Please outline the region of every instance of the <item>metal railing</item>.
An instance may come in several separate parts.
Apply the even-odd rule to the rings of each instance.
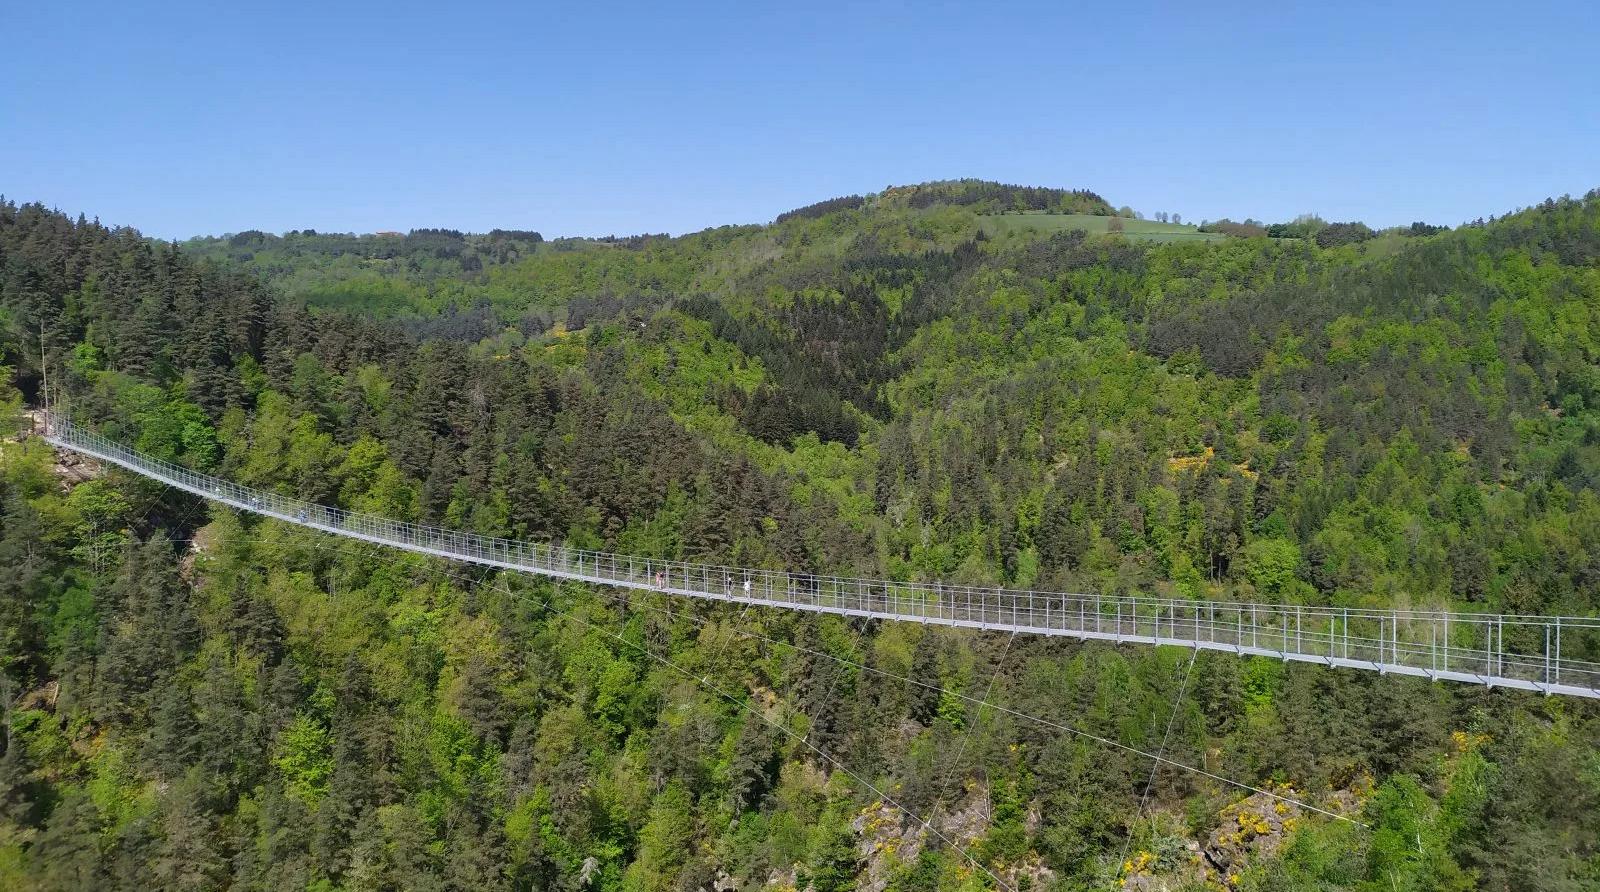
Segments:
[[[1600,619],[1420,610],[1386,610],[1062,593],[863,578],[686,563],[485,536],[339,509],[244,486],[149,456],[88,431],[56,413],[44,417],[44,438],[51,444],[93,457],[213,501],[302,526],[419,553],[554,577],[700,598],[836,614],[1121,642],[1189,647],[1566,695],[1600,698],[1600,663],[1580,658],[1600,653]]]

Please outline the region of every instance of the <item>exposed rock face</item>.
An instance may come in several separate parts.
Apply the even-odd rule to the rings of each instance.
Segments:
[[[1285,845],[1304,818],[1305,809],[1289,800],[1305,801],[1306,796],[1288,785],[1279,785],[1226,806],[1219,814],[1220,824],[1202,841],[1186,840],[1181,852],[1170,851],[1160,856],[1148,851],[1135,851],[1118,869],[1120,888],[1137,892],[1170,892],[1201,887],[1233,890],[1245,868],[1274,856]],[[1319,799],[1318,806],[1336,814],[1352,814],[1360,809],[1361,793],[1341,789]]]
[[[941,844],[969,851],[990,828],[992,817],[989,788],[983,783],[969,782],[964,799],[943,806],[931,812],[926,826],[896,806],[883,801],[874,802],[859,813],[851,825],[859,837],[858,850],[863,866],[856,887],[859,892],[882,892],[899,868],[915,861],[927,844]],[[1036,890],[1046,887],[1055,874],[1040,862],[1036,854],[1031,853],[1018,863],[993,866],[1006,887],[1018,889],[1026,878]]]
[[[1273,789],[1276,796],[1265,793],[1256,793],[1223,809],[1221,826],[1212,832],[1202,850],[1206,864],[1215,874],[1215,879],[1233,889],[1243,868],[1276,855],[1304,819],[1304,808],[1286,799],[1304,800],[1306,796],[1285,783]],[[1336,814],[1351,814],[1359,810],[1361,798],[1357,793],[1341,790],[1332,792],[1321,805]]]
[[[57,450],[54,471],[57,476],[62,479],[64,488],[70,489],[81,483],[97,478],[105,472],[99,462],[65,450]]]
[[[1133,892],[1178,892],[1200,888],[1233,889],[1245,868],[1277,854],[1303,820],[1305,809],[1289,800],[1305,800],[1306,795],[1285,784],[1230,804],[1219,812],[1219,826],[1202,841],[1165,835],[1159,852],[1135,851],[1114,870],[1116,888]],[[927,845],[971,851],[992,826],[990,791],[985,784],[970,781],[962,798],[932,811],[929,827],[883,799],[867,805],[852,820],[861,868],[855,887],[858,892],[883,892],[900,869],[914,863]],[[1033,851],[1015,863],[988,865],[1008,888],[1048,889],[1055,876]],[[1317,806],[1337,814],[1353,814],[1361,808],[1361,792],[1339,790],[1318,798]],[[796,892],[796,872],[773,872],[764,885],[766,889]],[[1030,832],[1037,828],[1041,816],[1031,807],[1025,819]],[[736,892],[732,883],[719,883],[715,892]],[[1169,816],[1168,827],[1181,827],[1181,817]]]
[[[60,481],[63,488],[69,490],[79,484],[98,477],[104,473],[104,469],[99,462],[68,450],[56,449],[53,472]],[[24,421],[16,435],[5,437],[7,441],[20,442],[43,431],[43,413],[36,410],[28,410],[23,413]]]
[[[1163,856],[1144,850],[1136,851],[1118,867],[1118,888],[1137,892],[1177,892],[1205,887],[1208,881],[1215,883],[1215,873],[1204,860],[1199,841],[1187,840],[1178,852],[1168,852]]]
[[[59,680],[52,679],[41,686],[28,692],[16,703],[14,708],[18,710],[41,709],[54,712],[60,691],[60,684]]]
[[[797,879],[797,871],[792,867],[786,870],[773,869],[766,881],[765,888],[777,892],[795,892]]]
[[[1122,880],[1121,888],[1130,892],[1182,892],[1195,887],[1198,878],[1192,873],[1156,876],[1144,874],[1128,877]]]
[[[1221,813],[1222,823],[1209,837],[1203,849],[1207,861],[1226,878],[1232,878],[1246,862],[1269,857],[1277,852],[1299,821],[1301,811],[1299,807],[1260,792],[1225,808]],[[1284,795],[1293,795],[1291,790]]]

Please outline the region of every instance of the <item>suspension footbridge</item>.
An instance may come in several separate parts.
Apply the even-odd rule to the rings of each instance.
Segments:
[[[1600,654],[1600,619],[1433,610],[1370,609],[1046,592],[853,577],[680,562],[493,537],[408,522],[326,506],[239,484],[155,458],[93,433],[55,412],[44,416],[42,437],[53,445],[103,461],[217,503],[327,533],[446,559],[569,580],[756,606],[1123,643],[1185,647],[1559,695],[1600,698],[1600,663],[1584,658]]]

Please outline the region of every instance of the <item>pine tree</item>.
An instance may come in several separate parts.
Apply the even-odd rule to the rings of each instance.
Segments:
[[[18,841],[25,840],[37,825],[39,805],[33,775],[35,767],[22,741],[13,731],[10,721],[9,704],[5,714],[3,741],[6,750],[0,756],[0,827],[6,828],[0,835],[0,845],[5,844],[5,840]]]
[[[732,810],[738,812],[757,804],[774,784],[781,761],[780,753],[775,745],[774,733],[764,720],[755,715],[747,715],[735,742],[729,769],[729,797]]]
[[[350,843],[353,830],[367,809],[370,769],[366,764],[358,742],[348,732],[335,736],[334,764],[327,791],[318,804],[315,817],[315,832],[311,844],[313,860],[319,872],[337,881],[342,878],[350,866]]]
[[[816,892],[845,892],[852,888],[859,869],[855,836],[841,820],[834,818],[836,824],[821,831],[821,841],[813,852],[809,863],[801,876],[797,877],[797,884],[807,885]]]
[[[151,729],[145,748],[145,759],[153,773],[170,779],[183,772],[193,759],[196,751],[198,728],[186,686],[180,681],[170,678],[163,681],[152,696]]]
[[[909,679],[920,684],[907,684],[907,695],[911,704],[910,717],[925,727],[931,727],[937,717],[940,697],[938,688],[941,682],[939,644],[937,633],[925,629],[913,651]]]
[[[442,520],[450,503],[458,475],[456,464],[452,451],[441,444],[434,449],[427,477],[422,487],[421,498],[424,521],[436,523]]]
[[[266,697],[262,709],[264,732],[270,737],[289,725],[293,720],[302,701],[304,684],[300,670],[292,657],[286,657],[276,666],[271,669],[266,682]]]
[[[215,651],[207,662],[204,674],[193,686],[193,700],[199,722],[195,737],[198,761],[208,774],[247,787],[260,772],[264,753],[258,737],[252,732],[260,717],[251,713],[242,685],[223,654]],[[235,778],[235,772],[243,772],[243,777]]]
[[[155,889],[159,884],[151,868],[162,846],[161,831],[162,815],[157,811],[135,817],[120,828],[113,839],[111,849],[103,859],[103,869],[108,878],[107,887],[114,889]]]
[[[216,816],[212,810],[199,772],[192,772],[167,793],[162,823],[165,837],[150,864],[150,871],[160,888],[176,890],[205,890],[219,887],[228,874],[228,862],[218,845]]]
[[[43,888],[53,890],[85,890],[101,888],[103,876],[98,842],[99,814],[87,793],[71,789],[55,807],[45,827],[39,834],[28,856]]]
[[[471,806],[457,806],[447,823],[453,830],[446,844],[447,857],[444,874],[445,888],[455,892],[509,890],[511,886],[503,866],[508,861],[504,837],[496,822],[482,819]]]

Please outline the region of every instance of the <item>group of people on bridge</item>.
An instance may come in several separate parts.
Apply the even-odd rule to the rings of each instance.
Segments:
[[[655,575],[655,588],[666,591],[668,580],[667,573],[663,570],[658,570]],[[743,595],[747,598],[751,596],[753,584],[751,579],[747,576],[743,582]],[[726,594],[732,595],[733,589],[731,576],[724,574],[724,586]]]

